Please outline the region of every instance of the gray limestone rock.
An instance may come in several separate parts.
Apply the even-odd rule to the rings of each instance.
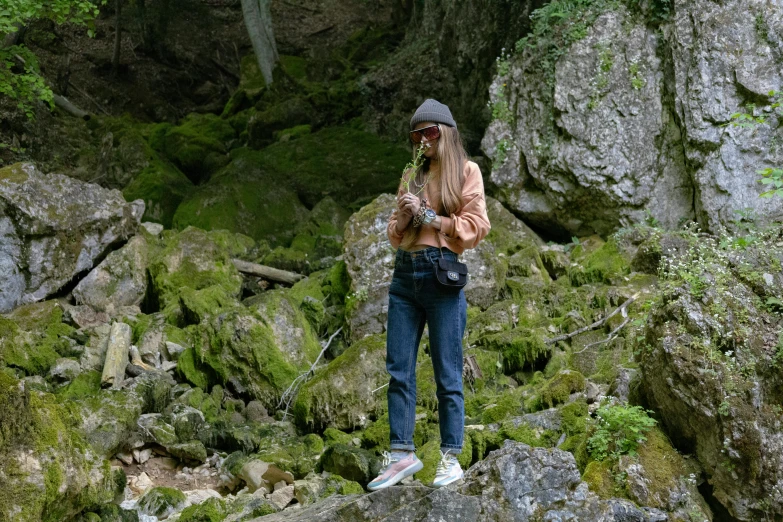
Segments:
[[[123,306],[137,306],[141,304],[147,289],[147,280],[146,271],[148,246],[143,236],[134,236],[127,244],[120,249],[112,252],[74,288],[73,295],[77,303],[91,306],[95,310],[113,315]]]
[[[112,245],[133,235],[137,228],[144,209],[143,201],[127,203],[119,191],[105,189],[97,185],[83,182],[58,174],[45,175],[30,164],[16,164],[0,169],[0,312],[6,312],[21,304],[38,301],[58,291],[75,276],[93,267],[95,262],[108,253]]]
[[[607,234],[619,228],[651,218],[670,229],[694,218],[712,231],[737,219],[737,211],[754,213],[762,223],[783,217],[783,200],[758,198],[763,189],[756,170],[783,164],[783,150],[775,144],[780,140],[779,111],[772,110],[769,92],[783,85],[780,33],[783,26],[783,7],[758,0],[716,3],[708,0],[674,0],[670,19],[655,29],[637,12],[616,6],[599,15],[582,37],[566,48],[551,70],[541,63],[554,63],[537,53],[546,51],[546,46],[530,48],[512,57],[490,87],[491,104],[498,117],[489,125],[481,146],[493,162],[491,180],[508,206],[532,224],[571,235]],[[755,104],[754,116],[766,118],[766,124],[744,127],[731,125],[733,113],[744,112],[747,104]]]

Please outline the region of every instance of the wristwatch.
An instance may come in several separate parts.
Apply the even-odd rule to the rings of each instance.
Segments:
[[[437,216],[436,212],[432,209],[427,209],[425,210],[424,217],[422,221],[423,224],[429,224],[434,221]]]

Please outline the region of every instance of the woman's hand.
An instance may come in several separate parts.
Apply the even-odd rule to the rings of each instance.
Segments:
[[[419,212],[421,205],[421,200],[416,196],[410,193],[406,193],[399,197],[398,198],[397,203],[399,211],[403,214],[406,214],[412,218]]]

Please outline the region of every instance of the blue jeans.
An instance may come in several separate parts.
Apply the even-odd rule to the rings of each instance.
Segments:
[[[436,383],[441,441],[441,450],[456,454],[462,452],[464,421],[464,401],[462,379],[463,360],[462,341],[467,319],[467,306],[463,290],[443,289],[435,282],[433,262],[442,256],[453,261],[457,261],[457,255],[449,249],[430,248],[414,252],[397,249],[394,272],[389,293],[386,366],[391,378],[387,394],[389,413],[391,450],[415,450],[413,439],[416,410],[416,368],[417,354],[425,323],[429,326],[430,349]]]

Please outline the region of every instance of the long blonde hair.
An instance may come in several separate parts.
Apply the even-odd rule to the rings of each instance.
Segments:
[[[439,183],[440,201],[431,201],[430,205],[440,215],[450,216],[458,211],[463,206],[462,189],[464,170],[468,157],[465,151],[461,137],[457,129],[444,124],[439,124],[440,132],[440,137],[438,141],[437,154],[440,165],[440,172],[438,176],[428,180],[428,183]],[[410,171],[406,174],[408,183],[412,190],[415,186],[414,181],[420,186],[424,183],[430,166],[430,160],[426,158],[423,163],[415,172]],[[407,249],[417,244],[421,228],[411,226],[406,230],[401,243],[401,247]],[[417,146],[413,148],[413,155],[415,159]]]

